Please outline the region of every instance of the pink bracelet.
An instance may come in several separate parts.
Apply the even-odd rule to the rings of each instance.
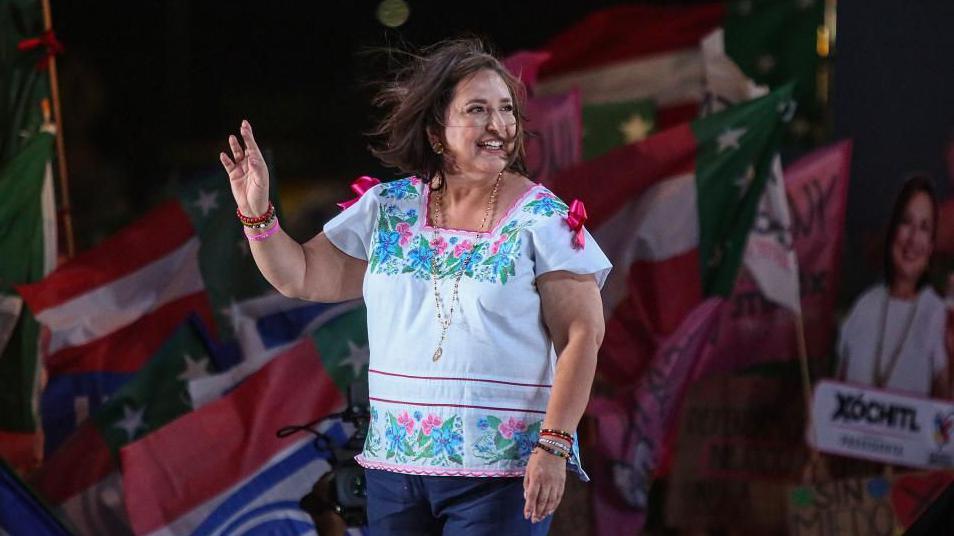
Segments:
[[[275,224],[267,230],[261,233],[256,233],[250,232],[248,228],[245,229],[246,236],[249,240],[256,241],[262,241],[267,239],[276,233],[280,229],[280,225],[276,217]]]

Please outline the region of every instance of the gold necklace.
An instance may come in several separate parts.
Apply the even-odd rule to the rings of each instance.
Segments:
[[[901,334],[896,346],[889,359],[887,366],[887,370],[882,371],[882,356],[884,348],[887,314],[888,307],[890,300],[890,289],[885,297],[883,304],[881,319],[881,330],[876,348],[872,374],[872,384],[877,388],[883,388],[893,373],[896,366],[902,350],[907,341],[914,320],[917,314],[919,303],[918,297],[915,297],[915,302],[911,307],[911,311],[908,315],[905,326]]]
[[[453,318],[455,303],[459,303],[459,285],[464,274],[467,270],[475,252],[478,248],[478,242],[485,230],[490,217],[495,209],[498,189],[502,177],[503,169],[498,174],[491,192],[485,212],[479,228],[475,233],[473,246],[467,254],[467,261],[462,259],[459,270],[455,277],[454,285],[449,309],[445,315],[444,308],[444,303],[438,287],[437,260],[438,253],[432,249],[431,260],[431,277],[435,301],[436,316],[441,328],[440,338],[436,349],[432,357],[434,363],[442,357],[444,343]],[[442,191],[438,190],[435,195],[434,216],[432,220],[433,238],[432,243],[436,242],[439,236],[438,229],[438,219],[443,224],[443,216],[441,210],[443,199]]]

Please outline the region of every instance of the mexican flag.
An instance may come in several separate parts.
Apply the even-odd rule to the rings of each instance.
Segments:
[[[30,479],[35,487],[83,534],[129,533],[123,506],[119,472],[119,448],[151,433],[193,409],[188,394],[188,381],[217,372],[199,320],[194,317],[179,327],[142,369],[112,395],[94,415],[76,430]]]
[[[642,142],[621,147],[558,174],[553,181],[553,189],[565,199],[579,198],[585,202],[590,218],[587,224],[615,267],[602,291],[607,324],[600,365],[607,378],[624,385],[637,379],[662,340],[675,331],[687,314],[707,296],[728,296],[734,284],[745,247],[784,123],[784,114],[791,99],[791,87],[784,87],[766,96],[655,135]]]
[[[38,395],[40,370],[39,361],[39,326],[14,290],[15,285],[37,281],[53,269],[56,261],[56,224],[51,165],[53,135],[42,132],[35,135],[14,157],[0,168],[0,288],[0,409],[0,456],[16,467],[31,467],[37,462]]]

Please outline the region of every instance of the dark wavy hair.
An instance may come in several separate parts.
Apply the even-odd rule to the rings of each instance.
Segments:
[[[890,287],[894,279],[895,271],[892,258],[891,249],[906,208],[911,199],[918,193],[925,193],[931,201],[933,225],[932,244],[936,244],[939,214],[938,201],[933,181],[929,175],[918,173],[910,176],[906,179],[896,198],[889,223],[883,255],[885,283]],[[930,277],[931,261],[934,255],[932,250],[932,255],[924,274],[919,278],[916,288],[919,290],[929,283]]]
[[[370,150],[383,164],[417,176],[428,183],[445,168],[444,156],[433,152],[428,133],[436,134],[445,146],[444,120],[457,83],[480,70],[492,70],[501,77],[511,93],[516,121],[513,150],[506,168],[526,176],[525,137],[523,107],[526,100],[526,91],[522,82],[508,72],[501,62],[490,52],[482,40],[475,38],[460,38],[439,42],[418,52],[400,52],[408,61],[394,72],[393,79],[384,83],[373,101],[374,105],[385,110],[384,116],[368,134],[372,137]]]

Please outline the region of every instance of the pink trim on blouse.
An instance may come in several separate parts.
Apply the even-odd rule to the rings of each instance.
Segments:
[[[423,212],[425,216],[422,228],[424,230],[437,230],[446,232],[474,234],[479,231],[453,228],[435,227],[430,225],[430,207],[429,198],[431,190],[429,184],[423,184],[424,194],[422,197],[424,204]],[[499,229],[503,223],[509,220],[520,204],[526,199],[529,194],[543,184],[538,182],[532,185],[524,192],[518,196],[504,214],[497,222],[492,229],[482,234],[495,234]]]
[[[384,463],[368,461],[361,453],[354,458],[356,462],[364,468],[382,470],[396,473],[429,476],[456,476],[479,477],[506,477],[523,476],[525,472],[525,468],[513,469],[489,469],[483,470],[463,469],[459,469],[436,467],[426,467]]]

